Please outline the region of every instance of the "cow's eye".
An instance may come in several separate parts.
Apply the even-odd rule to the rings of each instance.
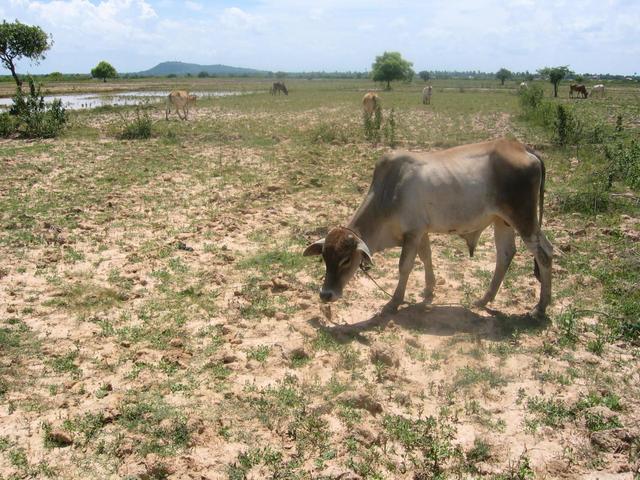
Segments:
[[[349,257],[345,257],[347,258],[343,258],[339,263],[339,267],[342,268],[346,267],[351,261],[351,258]]]

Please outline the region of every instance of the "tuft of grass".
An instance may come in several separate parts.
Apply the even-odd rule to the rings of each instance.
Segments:
[[[251,360],[255,360],[262,363],[266,362],[267,359],[271,351],[271,347],[267,345],[262,345],[250,349],[247,353],[247,359]]]
[[[454,385],[457,387],[467,388],[477,384],[483,383],[491,388],[495,388],[507,385],[508,381],[501,373],[489,367],[480,367],[478,368],[466,366],[457,371],[454,380]]]
[[[144,439],[137,447],[138,453],[142,454],[155,453],[162,455],[174,453],[187,447],[191,439],[191,433],[187,423],[187,416],[180,410],[168,404],[158,395],[147,393],[133,393],[124,399],[120,407],[121,414],[117,422],[130,432],[142,435]]]

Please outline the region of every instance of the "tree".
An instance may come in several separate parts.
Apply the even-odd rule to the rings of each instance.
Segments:
[[[571,73],[571,71],[568,66],[559,66],[557,67],[547,67],[537,70],[541,75],[549,79],[549,81],[553,84],[554,88],[554,97],[557,97],[558,87],[561,80]]]
[[[413,63],[403,59],[399,52],[384,52],[382,56],[377,56],[372,66],[372,79],[375,81],[387,82],[386,89],[390,91],[390,82],[396,80],[411,80],[415,74],[412,69]]]
[[[501,68],[496,74],[496,78],[497,78],[501,81],[501,85],[504,85],[505,80],[511,78],[512,74],[512,72],[505,68]]]
[[[4,20],[0,26],[0,61],[4,67],[10,71],[18,87],[22,87],[22,80],[18,77],[15,67],[15,62],[23,58],[27,58],[36,63],[45,58],[44,53],[52,47],[53,41],[40,27],[27,25],[23,24],[16,20],[14,23],[9,23]]]
[[[426,82],[431,78],[430,73],[427,71],[420,71],[419,74],[418,74],[421,79]]]
[[[106,82],[107,78],[115,78],[117,75],[116,69],[109,63],[105,61],[101,61],[96,67],[91,70],[91,76],[94,78],[98,78],[103,80],[103,82]]]

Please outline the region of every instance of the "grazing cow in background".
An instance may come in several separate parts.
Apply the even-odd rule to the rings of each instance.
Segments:
[[[393,312],[403,302],[407,281],[417,254],[425,265],[425,301],[431,300],[436,282],[432,266],[429,232],[456,234],[465,239],[472,257],[481,232],[493,223],[496,248],[496,267],[488,291],[475,305],[484,306],[494,299],[516,250],[515,233],[519,234],[534,257],[534,272],[541,284],[540,299],[532,314],[543,315],[551,300],[551,273],[553,248],[541,230],[545,176],[545,168],[541,159],[533,151],[517,141],[501,139],[428,153],[394,152],[384,155],[376,165],[369,191],[348,225],[331,229],[325,238],[309,245],[303,255],[322,255],[326,266],[326,275],[320,294],[321,301],[332,302],[341,297],[344,287],[360,267],[370,263],[373,253],[392,247],[403,246],[399,263],[399,281],[392,298],[383,310]]]
[[[570,97],[573,98],[573,93],[576,92],[584,98],[586,99],[588,97],[588,93],[586,88],[585,85],[581,84],[570,84]]]
[[[190,95],[187,91],[181,90],[175,90],[168,95],[165,113],[166,120],[168,120],[168,116],[172,108],[174,108],[178,116],[182,120],[186,120],[187,118],[190,105],[194,105],[197,97],[194,95]],[[180,114],[181,108],[184,114],[184,119]]]
[[[598,93],[601,98],[604,97],[605,91],[605,87],[603,84],[600,84],[593,86],[591,90],[591,96],[593,99],[594,94]]]
[[[430,104],[432,95],[432,87],[433,86],[429,85],[425,87],[424,88],[422,92],[422,103],[425,104]]]
[[[528,89],[528,84],[525,82],[521,82],[519,86],[520,91],[521,90],[525,90]]]
[[[272,95],[278,94],[282,92],[286,95],[288,95],[288,91],[286,86],[285,86],[284,82],[274,82],[272,86],[270,91]]]
[[[364,95],[362,102],[364,111],[367,116],[373,115],[376,110],[380,107],[381,103],[380,98],[377,94],[372,92],[368,92],[368,93]]]

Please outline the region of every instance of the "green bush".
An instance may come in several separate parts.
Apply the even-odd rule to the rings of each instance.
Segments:
[[[33,79],[28,77],[29,91],[26,95],[21,89],[17,88],[16,93],[13,98],[13,104],[10,110],[10,114],[14,117],[16,126],[15,130],[23,137],[32,138],[50,138],[55,137],[60,133],[67,121],[66,111],[62,106],[60,99],[56,99],[50,104],[46,104],[41,93],[41,84],[36,85]]]
[[[152,135],[152,127],[153,123],[150,114],[145,110],[143,111],[140,107],[136,107],[133,120],[128,120],[123,117],[123,127],[118,137],[121,139],[133,140],[134,139],[149,139]]]
[[[519,92],[519,99],[520,105],[526,115],[537,110],[541,106],[543,102],[544,91],[541,86],[533,84],[528,88],[521,89]]]
[[[561,146],[570,145],[577,145],[580,141],[582,139],[583,127],[582,123],[578,120],[570,108],[559,103],[556,108],[556,117],[554,121],[554,142]]]
[[[373,142],[378,142],[380,139],[380,131],[382,124],[382,111],[381,107],[379,103],[377,103],[373,115],[369,115],[365,112],[363,112],[363,126],[364,130],[365,138]]]
[[[16,132],[17,126],[16,122],[13,116],[6,112],[0,113],[0,137],[6,138],[10,136]]]
[[[397,144],[396,126],[395,113],[393,108],[392,108],[386,121],[384,125],[384,129],[383,131],[386,144],[393,149]]]
[[[323,122],[313,127],[309,132],[310,141],[317,144],[321,143],[336,144],[345,144],[350,142],[348,133],[345,131],[344,127],[334,123],[327,123]]]
[[[622,181],[630,187],[637,190],[640,189],[640,142],[633,140],[628,146],[621,141],[615,144],[607,145],[605,149],[605,157],[607,158],[609,167],[609,186],[615,178]]]
[[[606,183],[604,178],[598,178],[588,181],[577,188],[577,190],[571,191],[560,192],[557,197],[560,210],[565,213],[572,212],[576,212],[591,215],[607,211],[610,205],[609,187]]]

